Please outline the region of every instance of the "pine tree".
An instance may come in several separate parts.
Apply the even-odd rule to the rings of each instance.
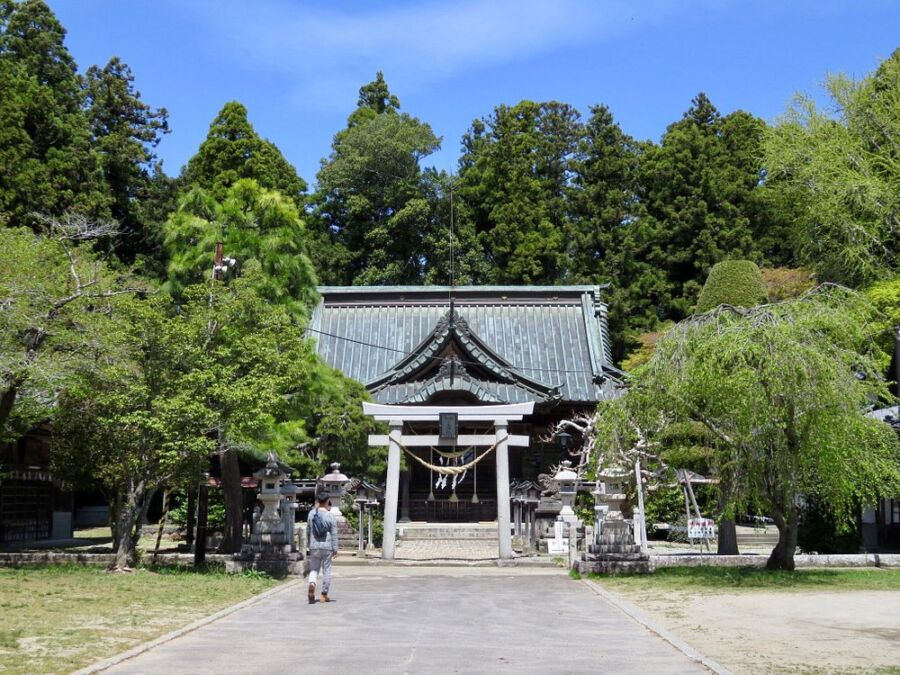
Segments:
[[[151,213],[148,202],[159,194],[155,189],[161,181],[153,177],[162,173],[161,164],[154,151],[164,133],[168,133],[168,114],[165,108],[154,109],[142,101],[134,86],[134,77],[129,66],[114,56],[103,68],[93,66],[87,70],[84,81],[87,111],[93,144],[101,159],[106,186],[111,200],[110,209],[112,217],[119,223],[120,236],[117,242],[117,254],[129,263],[141,252],[152,255],[159,243],[153,239],[162,221],[147,221],[146,217]]]
[[[267,301],[285,306],[296,317],[308,316],[315,300],[316,276],[307,254],[307,238],[305,228],[295,205],[279,193],[262,187],[253,179],[242,179],[233,184],[220,201],[203,188],[195,188],[182,197],[176,211],[171,214],[165,225],[165,243],[169,258],[167,287],[178,297],[187,286],[209,279],[213,268],[216,242],[223,243],[225,255],[235,262],[228,268],[228,275],[239,275],[251,267],[260,271],[254,275],[257,292]]]
[[[189,161],[181,177],[181,182],[185,191],[198,187],[208,190],[216,199],[222,199],[230,186],[242,179],[249,178],[258,182],[261,187],[278,191],[301,209],[305,205],[307,185],[273,143],[259,136],[249,121],[246,106],[236,101],[232,101],[225,104],[211,124],[208,134],[197,152]]]
[[[635,226],[636,252],[653,269],[663,274],[647,287],[637,290],[644,294],[643,313],[663,319],[679,319],[689,314],[709,269],[718,261],[728,258],[766,259],[764,234],[768,225],[759,189],[761,165],[758,160],[765,123],[740,111],[723,118],[705,95],[700,93],[681,120],[669,126],[660,145],[649,146],[643,154],[640,166],[639,193],[642,209]]]
[[[9,215],[9,225],[35,225],[34,212],[57,216],[70,208],[92,216],[109,216],[99,160],[91,148],[87,119],[83,111],[83,96],[75,62],[64,45],[65,30],[43,0],[26,0],[20,3],[4,2],[0,16],[0,209]]]
[[[434,223],[434,214],[426,192],[420,161],[440,147],[440,139],[435,136],[430,126],[407,114],[398,112],[400,101],[391,94],[380,73],[375,81],[361,88],[358,108],[349,116],[348,127],[335,135],[330,157],[324,161],[317,178],[319,190],[316,196],[316,218],[320,247],[314,257],[327,282],[334,283],[375,284],[394,283],[417,283],[421,281],[427,261],[424,239]]]
[[[636,195],[638,166],[643,146],[623,132],[606,106],[593,106],[580,141],[573,168],[575,189],[572,194],[572,219],[569,243],[569,279],[575,283],[611,284],[603,298],[610,304],[610,325],[613,341],[614,358],[621,358],[627,341],[626,326],[633,331],[653,327],[655,320],[646,321],[642,316],[633,314],[639,299],[632,293],[639,278],[652,277],[655,271],[642,259],[634,255],[635,220],[638,210]]]
[[[566,273],[566,240],[569,228],[569,198],[573,158],[581,132],[578,112],[570,106],[556,102],[542,103],[523,101],[514,107],[498,106],[488,118],[474,121],[463,139],[463,155],[459,162],[460,195],[471,210],[477,231],[491,268],[491,281],[497,283],[552,283],[564,280]]]

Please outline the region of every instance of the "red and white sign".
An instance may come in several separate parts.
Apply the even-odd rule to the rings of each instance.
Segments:
[[[717,527],[714,520],[705,518],[694,518],[688,520],[688,537],[691,539],[711,539],[716,537],[717,531]]]

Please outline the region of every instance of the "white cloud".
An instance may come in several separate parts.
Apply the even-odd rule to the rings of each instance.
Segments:
[[[186,3],[173,0],[173,10],[194,13],[203,23],[218,50],[244,65],[284,76],[304,105],[345,106],[360,84],[369,80],[377,69],[383,70],[394,89],[415,90],[470,70],[512,62],[545,53],[608,39],[682,12],[710,7],[704,0],[592,0],[428,0],[395,3],[359,2],[352,8],[324,7],[298,0],[196,0]]]

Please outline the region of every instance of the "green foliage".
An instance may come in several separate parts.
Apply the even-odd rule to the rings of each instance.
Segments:
[[[648,491],[645,496],[645,514],[648,536],[658,535],[654,525],[666,523],[672,525],[683,524],[685,515],[682,489],[678,486],[665,484]]]
[[[827,76],[825,87],[830,100],[827,108],[819,108],[812,96],[798,95],[784,117],[766,133],[765,156],[767,189],[783,204],[792,202],[796,210],[796,239],[801,245],[802,262],[815,270],[820,279],[855,285],[864,285],[897,271],[900,236],[896,237],[896,225],[900,211],[900,151],[896,140],[900,134],[900,50],[896,50],[872,75],[856,82],[840,74]]]
[[[790,536],[795,536],[799,515],[796,505],[801,494],[817,499],[833,516],[839,526],[848,526],[859,503],[873,503],[879,494],[891,494],[900,489],[900,446],[890,427],[864,416],[867,406],[887,393],[880,375],[885,364],[884,355],[872,340],[872,307],[844,288],[824,287],[797,300],[751,309],[724,308],[678,324],[659,344],[652,360],[635,378],[636,401],[652,409],[641,414],[700,423],[717,439],[711,465],[734,491],[724,496],[739,509],[758,503],[766,507],[785,539],[773,555],[779,564],[791,565]]]
[[[59,393],[68,386],[75,371],[82,369],[92,371],[101,367],[103,361],[120,357],[114,324],[107,317],[127,283],[139,288],[146,286],[125,274],[117,275],[108,269],[89,248],[92,226],[77,218],[47,222],[50,229],[46,237],[23,228],[0,228],[0,248],[3,252],[3,263],[0,267],[0,296],[3,308],[0,312],[0,437],[7,438],[23,433],[48,414]]]
[[[766,289],[758,266],[750,260],[726,260],[718,263],[713,266],[701,291],[695,311],[703,313],[723,304],[739,307],[752,307],[766,300]]]
[[[900,588],[900,571],[885,569],[807,569],[792,571],[773,571],[749,567],[725,567],[706,565],[698,567],[659,567],[654,575],[642,575],[603,577],[603,583],[613,588],[647,588],[657,592],[696,592],[698,588],[716,590],[751,589],[765,589],[769,591],[807,589],[830,590],[894,590]]]
[[[463,138],[463,154],[459,162],[459,193],[470,209],[476,231],[489,262],[487,281],[493,283],[553,283],[562,280],[566,268],[568,224],[566,202],[573,159],[580,139],[579,113],[571,106],[555,102],[540,103],[523,101],[512,107],[502,105],[495,108],[491,116],[474,122]]]
[[[383,75],[382,71],[377,71],[375,80],[361,87],[359,93],[357,109],[353,111],[348,119],[348,127],[352,127],[370,120],[380,114],[394,114],[400,107],[399,97],[391,93]]]
[[[648,362],[652,357],[659,341],[673,324],[672,322],[667,322],[660,326],[660,330],[642,333],[634,338],[638,346],[629,353],[622,362],[621,367],[627,372],[632,372]]]
[[[152,257],[159,242],[154,239],[155,229],[159,227],[161,219],[151,217],[151,203],[158,194],[154,189],[154,176],[161,175],[161,163],[154,153],[164,133],[168,133],[168,114],[165,108],[154,109],[142,101],[134,86],[134,77],[130,68],[116,56],[102,68],[93,65],[85,74],[83,87],[93,149],[99,156],[110,202],[110,214],[119,223],[120,237],[115,241],[117,254],[126,261],[130,262],[140,255]]]
[[[316,197],[317,227],[327,241],[319,251],[319,265],[331,283],[378,284],[417,283],[421,281],[426,257],[425,235],[433,226],[433,209],[427,197],[420,161],[440,148],[440,139],[435,136],[430,126],[407,114],[397,112],[400,103],[388,90],[379,72],[379,79],[361,89],[359,107],[351,116],[347,128],[335,135],[330,156],[323,162],[317,178],[319,188]],[[334,265],[335,256],[342,264]]]
[[[225,507],[223,494],[221,489],[210,489],[208,493],[208,513],[207,520],[208,530],[215,531],[223,531],[225,524]],[[168,521],[179,528],[186,528],[188,520],[188,503],[187,490],[183,489],[174,494],[176,505],[168,511]]]
[[[231,275],[255,266],[262,272],[253,276],[257,292],[269,301],[283,305],[297,317],[307,316],[315,299],[315,274],[306,252],[306,230],[295,205],[278,193],[264,188],[253,179],[240,179],[225,190],[221,201],[214,199],[211,193],[201,188],[195,188],[183,196],[176,210],[165,223],[165,243],[169,257],[168,274],[168,288],[178,296],[187,285],[208,280],[212,274],[216,242],[223,242],[225,256],[235,260],[237,267],[230,268]]]
[[[759,156],[765,125],[763,121],[741,111],[722,117],[704,94],[699,94],[681,120],[669,126],[660,145],[647,146],[641,156],[639,182],[641,213],[634,226],[634,254],[644,268],[638,278],[628,284],[628,291],[637,295],[632,304],[637,314],[676,320],[690,314],[703,280],[716,262],[732,258],[780,261],[779,236],[768,207],[759,190],[761,164]]]
[[[778,268],[764,268],[760,269],[768,300],[772,302],[778,302],[799,297],[815,286],[815,274],[808,270],[803,268],[776,267]]]
[[[25,0],[21,2],[5,2],[0,13],[0,168],[0,211],[9,214],[9,224],[13,226],[27,225],[37,227],[33,212],[59,216],[71,208],[92,216],[108,216],[107,197],[104,193],[101,166],[97,156],[92,150],[88,122],[83,110],[83,97],[75,63],[64,44],[65,31],[53,13],[42,0]]]
[[[855,522],[848,527],[839,527],[831,513],[812,502],[805,505],[798,531],[798,546],[805,552],[815,552],[821,554],[836,554],[859,553],[861,549],[861,535],[858,527]]]
[[[180,179],[186,191],[199,187],[209,192],[216,200],[223,201],[234,184],[243,179],[253,179],[263,188],[276,191],[292,202],[297,209],[303,209],[307,186],[273,143],[260,137],[248,120],[246,107],[237,101],[232,101],[225,104],[211,124],[208,134],[197,152],[189,161]]]
[[[876,319],[875,327],[879,342],[886,351],[890,352],[893,348],[893,328],[900,325],[900,276],[874,283],[865,290],[865,294],[875,307],[879,310],[880,314]]]
[[[633,287],[649,279],[654,272],[643,259],[634,255],[637,217],[639,213],[638,190],[638,171],[643,145],[624,133],[606,106],[593,106],[580,138],[573,164],[573,189],[570,193],[572,219],[567,278],[579,283],[610,283],[610,288],[604,292],[604,300],[610,304],[609,314],[615,355],[619,359],[624,352],[627,339],[625,330],[655,329],[659,320],[655,315],[645,316],[636,311],[635,303],[641,291]]]

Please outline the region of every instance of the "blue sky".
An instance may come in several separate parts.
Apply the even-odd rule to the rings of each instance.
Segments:
[[[840,71],[859,78],[872,70],[900,44],[900,3],[889,0],[832,1],[780,0],[454,0],[335,0],[329,3],[282,0],[48,0],[68,31],[67,44],[82,70],[118,55],[133,68],[144,101],[169,108],[171,132],[158,147],[167,172],[175,175],[204,138],[210,121],[227,100],[243,101],[258,132],[276,143],[310,184],[335,134],[355,105],[358,88],[381,69],[405,111],[429,123],[443,139],[442,150],[424,161],[454,171],[461,137],[474,118],[488,115],[495,105],[527,99],[564,101],[586,113],[590,104],[607,103],[626,132],[636,137],[658,140],[667,125],[680,117],[696,93],[703,90],[723,113],[742,108],[771,121],[781,113],[795,91],[815,91],[826,73]]]

